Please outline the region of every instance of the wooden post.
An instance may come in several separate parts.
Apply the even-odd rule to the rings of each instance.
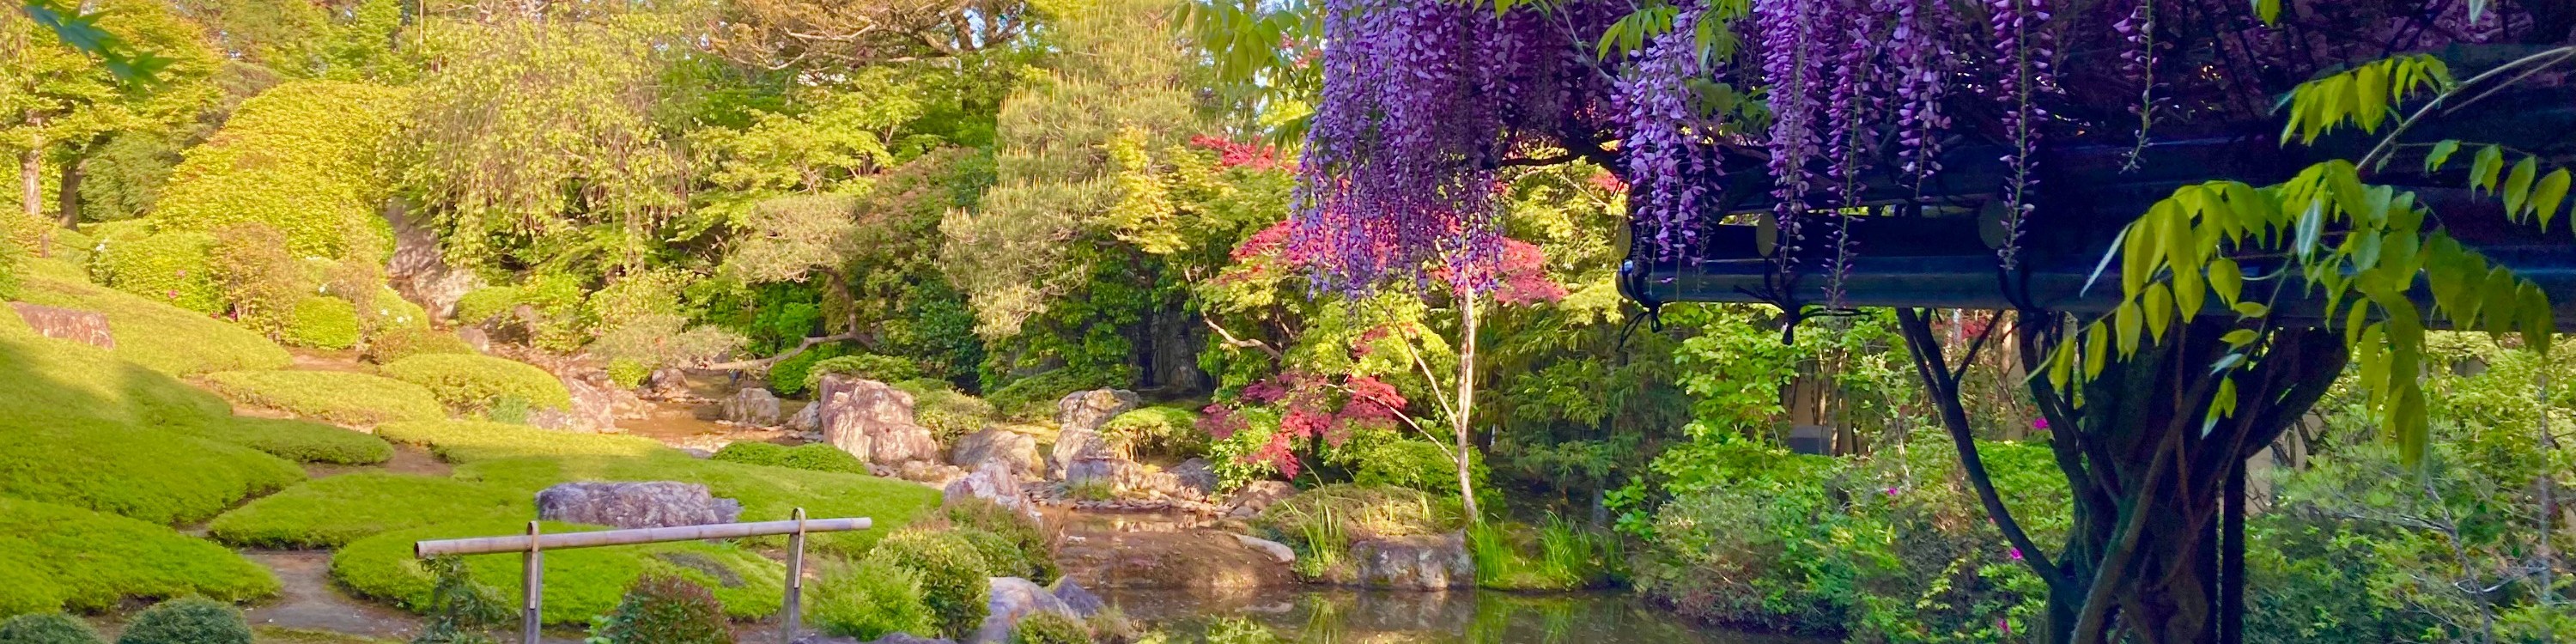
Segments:
[[[801,629],[801,607],[802,561],[806,536],[806,511],[800,507],[793,510],[792,517],[797,524],[796,531],[790,534],[783,608],[783,624],[780,637],[781,644],[792,644]]]
[[[539,644],[540,635],[543,564],[539,521],[530,521],[528,525],[528,547],[524,556],[525,572],[523,590],[524,602],[522,632],[522,644]]]

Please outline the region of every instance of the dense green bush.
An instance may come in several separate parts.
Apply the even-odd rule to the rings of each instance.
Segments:
[[[30,613],[12,618],[0,623],[0,644],[104,644],[102,637],[83,620],[61,613]]]
[[[644,545],[547,551],[543,560],[546,595],[541,620],[553,625],[588,625],[591,617],[612,612],[635,580],[648,573],[687,579],[710,590],[731,618],[755,619],[778,611],[783,597],[783,565],[734,545],[703,542],[677,542]],[[459,523],[388,532],[350,542],[332,554],[332,577],[361,596],[391,601],[416,612],[428,610],[436,579],[412,554],[412,543],[426,539],[525,534],[525,519]],[[525,573],[520,556],[465,557],[473,581],[494,588],[516,588]],[[550,533],[587,531],[601,528],[548,522],[540,527]]]
[[[98,611],[114,608],[127,598],[161,598],[200,595],[228,600],[247,600],[275,595],[280,583],[265,569],[211,542],[188,537],[161,525],[54,504],[0,499],[0,582],[0,614],[69,610]]]
[[[375,436],[330,425],[306,421],[236,416],[185,432],[203,438],[250,448],[299,462],[343,465],[371,465],[388,461],[393,453],[390,444]]]
[[[21,294],[22,300],[43,305],[99,312],[107,316],[111,334],[118,344],[111,354],[161,373],[184,376],[231,370],[262,370],[283,368],[293,360],[290,354],[260,334],[154,298],[101,287],[75,278],[38,276],[27,279]]]
[[[1083,623],[1063,614],[1051,612],[1042,612],[1022,618],[1013,628],[1008,641],[1012,644],[1089,644],[1093,641],[1092,634]]]
[[[110,286],[154,301],[205,314],[217,313],[224,309],[223,293],[209,267],[209,259],[216,242],[213,237],[202,232],[163,232],[139,237],[122,237],[105,240],[92,269]]]
[[[370,338],[362,356],[367,361],[379,364],[386,364],[417,355],[438,354],[469,354],[477,352],[472,346],[451,332],[416,326],[395,326],[379,330]]]
[[[208,260],[208,269],[221,292],[224,304],[234,320],[245,327],[272,335],[293,331],[299,301],[311,296],[313,288],[302,263],[288,251],[282,235],[272,227],[260,222],[243,222],[218,228],[212,233],[216,241]]]
[[[773,364],[769,369],[767,378],[772,391],[781,396],[802,396],[811,391],[807,376],[814,365],[824,360],[851,354],[854,350],[849,343],[836,343],[818,344],[786,359]]]
[[[996,416],[993,406],[980,399],[958,391],[946,381],[916,379],[892,383],[893,387],[911,394],[915,397],[915,423],[931,430],[934,436],[943,444],[950,444],[958,437],[977,432],[992,424]]]
[[[1007,418],[1025,421],[1052,420],[1057,402],[1065,396],[1075,392],[1117,386],[1124,383],[1110,374],[1094,373],[1071,369],[1055,369],[1016,380],[988,391],[986,399]]]
[[[1198,428],[1199,414],[1188,408],[1172,406],[1148,406],[1132,410],[1113,418],[1103,425],[1102,431],[1111,441],[1124,446],[1131,454],[1176,457],[1195,456],[1205,451],[1209,433]],[[1456,489],[1453,481],[1451,492]]]
[[[191,597],[162,602],[140,612],[119,638],[116,644],[252,644],[254,636],[240,610],[231,605],[208,599]]]
[[[478,325],[508,314],[521,303],[521,293],[519,287],[506,285],[495,285],[475,289],[462,295],[454,306],[453,317],[457,322],[466,325]]]
[[[989,572],[993,568],[968,542],[940,532],[915,529],[899,531],[877,543],[865,559],[877,565],[912,569],[919,576],[924,604],[930,609],[942,634],[951,638],[961,638],[976,629],[988,614]]]
[[[303,298],[295,303],[291,322],[282,335],[287,342],[300,346],[337,350],[355,347],[362,336],[361,322],[354,306],[346,300],[332,297],[317,296]]]
[[[738,441],[727,445],[715,453],[711,458],[719,461],[819,471],[848,473],[865,475],[870,473],[867,464],[855,456],[826,443],[810,443],[791,447],[756,441]]]
[[[1611,586],[1620,580],[1624,556],[1620,553],[1616,537],[1602,530],[1579,526],[1558,517],[1539,527],[1500,521],[1479,522],[1467,528],[1466,540],[1475,561],[1479,587],[1523,591],[1564,591]]]
[[[362,246],[384,246],[391,238],[376,208],[386,194],[378,161],[382,138],[395,131],[405,101],[402,90],[372,85],[319,81],[295,81],[273,87],[242,104],[213,138],[189,149],[164,189],[150,219],[161,229],[209,231],[237,222],[262,221],[284,233],[289,249],[298,256],[338,258]]]
[[[825,634],[871,641],[892,633],[931,634],[939,628],[937,618],[924,600],[921,575],[911,569],[871,559],[851,563],[826,565],[820,579],[810,586],[812,593],[809,608],[814,625]]]
[[[333,548],[357,539],[390,531],[459,523],[534,516],[533,496],[525,490],[441,477],[380,472],[359,472],[317,479],[256,500],[218,516],[208,527],[210,536],[225,543],[243,547],[294,549]]]
[[[1054,535],[1031,518],[996,503],[979,499],[967,498],[948,502],[940,508],[939,519],[962,532],[992,535],[991,543],[977,543],[978,552],[990,558],[1002,556],[989,562],[1004,570],[996,576],[1018,576],[1043,584],[1053,583],[1062,573],[1055,556],[1056,546]]]
[[[804,383],[805,391],[819,388],[821,379],[828,375],[841,375],[889,383],[916,379],[920,377],[920,366],[913,361],[905,358],[867,353],[858,353],[827,358],[816,361],[805,370]]]
[[[612,613],[595,620],[590,641],[600,644],[732,644],[734,640],[723,608],[707,588],[684,579],[648,573],[637,580]]]
[[[339,424],[360,426],[399,421],[445,418],[446,412],[432,391],[408,382],[366,374],[330,371],[234,371],[206,374],[205,381],[215,391],[236,402],[290,412],[306,418]]]
[[[389,377],[423,386],[450,408],[463,413],[480,413],[492,410],[495,404],[506,398],[514,398],[538,409],[562,409],[570,406],[570,394],[561,381],[541,368],[507,359],[474,354],[439,353],[412,356],[385,365],[384,370]]]

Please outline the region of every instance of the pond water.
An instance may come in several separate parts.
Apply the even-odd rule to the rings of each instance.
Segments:
[[[1206,592],[1181,590],[1112,590],[1100,594],[1132,619],[1152,623],[1175,634],[1180,641],[1199,641],[1211,621],[1238,615],[1259,622],[1295,642],[1319,644],[1396,643],[1447,644],[1825,644],[1825,640],[1697,628],[1622,593],[1527,594],[1495,592],[1410,593],[1310,587],[1273,590],[1247,596],[1212,597]]]

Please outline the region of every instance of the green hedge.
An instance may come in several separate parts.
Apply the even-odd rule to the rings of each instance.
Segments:
[[[443,418],[447,415],[438,398],[427,388],[398,380],[358,373],[321,371],[234,371],[209,374],[204,378],[212,389],[237,402],[290,412],[308,418],[340,424],[360,426],[407,420],[427,420]]]
[[[784,566],[750,551],[730,545],[698,541],[549,551],[544,556],[545,594],[542,621],[556,625],[587,625],[591,617],[612,612],[631,583],[646,572],[685,578],[712,589],[730,617],[752,619],[776,613],[782,601]],[[389,600],[414,611],[426,604],[433,581],[413,556],[412,543],[426,539],[525,534],[525,520],[464,523],[389,532],[353,541],[333,554],[332,576],[360,596]],[[475,581],[498,588],[517,588],[524,572],[521,556],[513,554],[466,556],[465,561]],[[540,528],[548,532],[579,532],[602,528],[547,522]]]
[[[841,375],[890,383],[920,378],[920,366],[912,360],[900,357],[865,353],[838,356],[817,360],[806,369],[803,381],[805,390],[818,389],[822,378],[828,375]]]
[[[315,296],[301,299],[294,305],[292,321],[285,330],[284,337],[287,342],[300,346],[335,350],[355,347],[362,337],[361,323],[356,309],[349,301],[333,297]]]
[[[188,436],[229,418],[223,401],[160,373],[115,358],[88,345],[27,336],[22,325],[0,336],[0,387],[0,455],[0,496],[48,501],[119,514],[160,524],[203,520],[246,498],[299,482],[305,473],[292,463],[250,449]]]
[[[249,417],[231,417],[188,432],[201,438],[247,447],[299,462],[344,465],[371,465],[386,462],[394,453],[386,441],[371,435],[330,425],[308,421]]]
[[[450,408],[465,413],[485,412],[506,399],[513,399],[535,409],[561,409],[571,406],[570,394],[560,380],[539,367],[501,358],[472,354],[438,353],[411,356],[385,365],[384,371],[389,377],[423,386]]]
[[[719,461],[820,471],[870,475],[867,463],[827,443],[812,443],[791,447],[756,441],[740,441],[726,445],[711,456],[713,460]]]
[[[451,332],[419,327],[394,327],[380,330],[370,339],[362,357],[371,363],[384,364],[419,355],[436,354],[475,354],[473,347]]]
[[[289,248],[299,256],[338,258],[360,245],[388,244],[390,232],[376,208],[385,193],[378,163],[382,140],[397,129],[406,99],[403,90],[365,84],[323,81],[295,81],[273,87],[242,104],[210,140],[189,149],[173,171],[149,220],[162,229],[209,231],[242,221],[266,222],[286,235]]]
[[[1123,385],[1111,375],[1079,372],[1071,369],[1057,369],[1029,376],[988,391],[986,400],[1008,418],[1026,421],[1052,420],[1059,400],[1068,395],[1076,392]]]
[[[279,592],[279,582],[264,568],[210,542],[188,537],[160,525],[53,504],[0,498],[0,582],[0,615],[61,610],[99,611],[113,608],[127,598],[162,598],[197,595],[232,601],[265,598]]]
[[[257,500],[219,516],[208,526],[211,537],[228,544],[245,547],[302,549],[337,547],[357,539],[390,531],[460,523],[530,518],[536,515],[532,494],[524,490],[441,477],[375,472],[362,472],[317,479]]]
[[[258,333],[170,304],[72,279],[40,276],[27,279],[21,297],[30,303],[104,313],[117,346],[112,354],[162,373],[189,376],[219,371],[280,369],[291,363],[293,356]]]
[[[158,302],[203,314],[217,313],[224,309],[223,296],[209,269],[209,257],[217,241],[206,232],[180,232],[172,231],[134,237],[122,237],[106,240],[100,253],[93,259],[95,272],[108,284],[120,290]]]

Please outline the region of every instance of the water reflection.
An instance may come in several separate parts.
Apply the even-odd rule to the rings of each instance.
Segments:
[[[1693,628],[1624,594],[1604,593],[1531,595],[1495,592],[1408,593],[1332,589],[1292,589],[1247,596],[1215,597],[1198,591],[1127,590],[1105,593],[1105,598],[1132,618],[1156,624],[1182,641],[1198,641],[1213,618],[1245,616],[1273,629],[1291,641],[1318,644],[1648,644],[1817,644],[1818,640]]]

